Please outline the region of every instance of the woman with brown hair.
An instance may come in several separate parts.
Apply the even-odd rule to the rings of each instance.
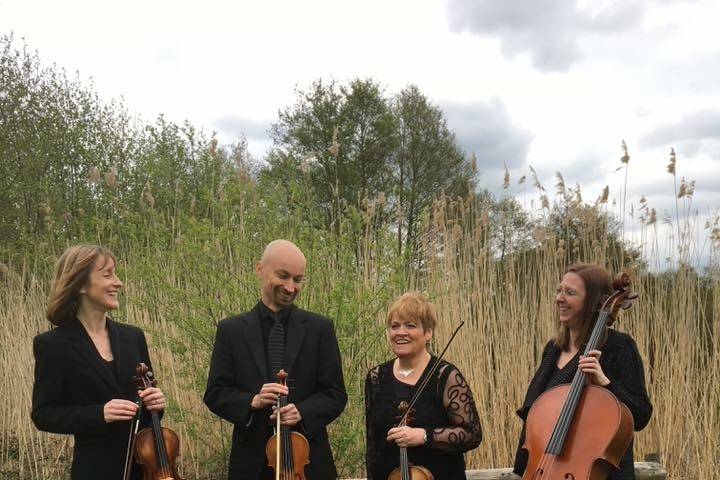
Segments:
[[[399,465],[400,447],[405,447],[410,464],[427,468],[437,480],[466,479],[463,453],[477,447],[482,439],[482,430],[470,387],[458,368],[442,359],[435,373],[430,372],[436,359],[427,349],[436,325],[436,316],[432,304],[419,293],[409,292],[399,297],[391,306],[387,315],[387,335],[395,358],[373,368],[368,373],[365,385],[366,431],[366,464],[368,480],[386,480],[391,471]],[[396,427],[400,401],[408,402],[425,378],[430,381],[415,405],[415,422],[410,426]]]
[[[587,264],[575,264],[567,270],[558,287],[555,299],[557,310],[557,332],[555,338],[546,343],[540,365],[529,385],[524,402],[517,413],[524,422],[533,403],[544,391],[561,384],[571,383],[577,369],[584,372],[591,383],[606,388],[628,407],[634,419],[634,428],[637,432],[646,426],[652,413],[652,408],[645,385],[643,363],[634,340],[629,335],[607,328],[600,344],[602,350],[592,350],[584,358],[581,353],[589,339],[603,298],[613,293],[612,280],[608,272],[603,267]],[[634,479],[633,448],[631,443],[621,460],[619,469],[611,468],[607,478],[611,480]],[[514,466],[514,473],[523,476],[528,460],[528,452],[522,448],[525,438],[525,427],[523,426]]]
[[[138,396],[133,380],[136,366],[140,361],[150,365],[147,345],[143,332],[139,328],[118,323],[108,317],[108,312],[118,308],[118,294],[123,285],[117,276],[115,256],[107,249],[92,245],[79,245],[67,249],[58,260],[48,302],[47,319],[57,327],[34,337],[35,374],[31,418],[38,429],[49,432],[75,435],[71,476],[73,480],[98,479],[122,479],[130,425],[139,407],[131,400]],[[148,388],[139,393],[146,409],[161,412],[165,406],[165,397],[159,388]],[[134,468],[132,478],[142,478],[142,469]],[[146,426],[149,422],[149,415],[144,415],[141,421]]]

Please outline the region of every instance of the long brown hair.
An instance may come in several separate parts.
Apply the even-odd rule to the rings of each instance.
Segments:
[[[577,339],[577,345],[580,346],[587,343],[592,332],[600,305],[600,303],[605,295],[611,295],[613,291],[611,276],[606,269],[597,265],[581,263],[577,263],[569,267],[565,273],[574,273],[580,277],[584,284],[586,292],[579,332]],[[568,327],[560,323],[556,317],[557,329],[555,343],[562,349],[567,351],[570,347],[570,332]],[[606,338],[606,333],[601,340],[600,344],[602,345]]]
[[[79,290],[87,284],[90,274],[99,258],[116,260],[114,254],[108,249],[95,245],[77,245],[66,249],[58,260],[48,300],[48,306],[45,317],[52,323],[59,326],[76,321],[76,317],[79,306]]]

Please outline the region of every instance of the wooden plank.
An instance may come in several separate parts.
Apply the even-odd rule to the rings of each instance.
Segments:
[[[517,480],[522,478],[512,473],[512,468],[501,468],[499,469],[493,469],[471,470],[466,471],[467,480]],[[634,462],[635,470],[636,480],[667,480],[667,473],[659,463],[655,462]],[[350,479],[353,480],[367,480],[365,479]]]
[[[656,462],[634,462],[635,470],[636,480],[667,480],[667,472],[662,466],[662,465]]]

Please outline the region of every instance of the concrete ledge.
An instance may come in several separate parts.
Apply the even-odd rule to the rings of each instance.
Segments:
[[[467,480],[516,480],[522,478],[512,473],[512,468],[502,468],[500,469],[493,469],[471,470],[466,471]],[[636,480],[667,480],[667,473],[659,463],[655,462],[634,462],[635,470]],[[354,480],[367,480],[365,479],[351,479]]]

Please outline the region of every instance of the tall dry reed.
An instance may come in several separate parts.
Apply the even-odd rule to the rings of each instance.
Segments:
[[[437,305],[440,319],[434,342],[439,348],[460,320],[467,324],[448,353],[448,359],[458,365],[472,385],[485,435],[481,447],[467,455],[470,469],[510,466],[521,425],[514,412],[521,402],[544,345],[553,333],[554,291],[573,251],[576,259],[604,264],[612,271],[629,270],[641,300],[620,318],[616,327],[633,335],[645,362],[646,377],[655,412],[649,425],[636,439],[636,458],[658,452],[672,478],[713,478],[720,453],[720,333],[718,277],[700,276],[686,268],[655,275],[610,254],[605,229],[591,223],[581,224],[581,235],[571,241],[549,230],[538,232],[534,250],[497,257],[493,252],[488,212],[472,201],[440,199],[429,218],[423,239],[423,258],[414,272],[403,273],[391,251],[383,251],[380,233],[369,229],[359,245],[329,245],[327,239],[302,239],[310,261],[310,281],[302,298],[302,305],[335,318],[343,358],[350,403],[329,431],[342,477],[361,476],[364,472],[363,377],[369,367],[390,357],[383,331],[383,315],[391,299],[404,288],[422,288]],[[234,236],[205,241],[183,251],[184,242],[193,241],[189,233],[173,249],[160,246],[154,254],[125,252],[120,264],[126,287],[119,318],[146,330],[157,376],[170,401],[165,423],[179,433],[182,446],[181,466],[185,479],[223,478],[232,426],[210,414],[201,402],[215,324],[221,317],[247,309],[258,296],[252,266],[263,240],[242,232]],[[7,404],[0,414],[0,477],[40,479],[66,478],[72,441],[68,436],[39,433],[31,424],[29,414],[33,376],[32,337],[50,326],[44,319],[48,277],[30,273],[30,268],[12,267],[0,277],[0,348],[1,384]]]

